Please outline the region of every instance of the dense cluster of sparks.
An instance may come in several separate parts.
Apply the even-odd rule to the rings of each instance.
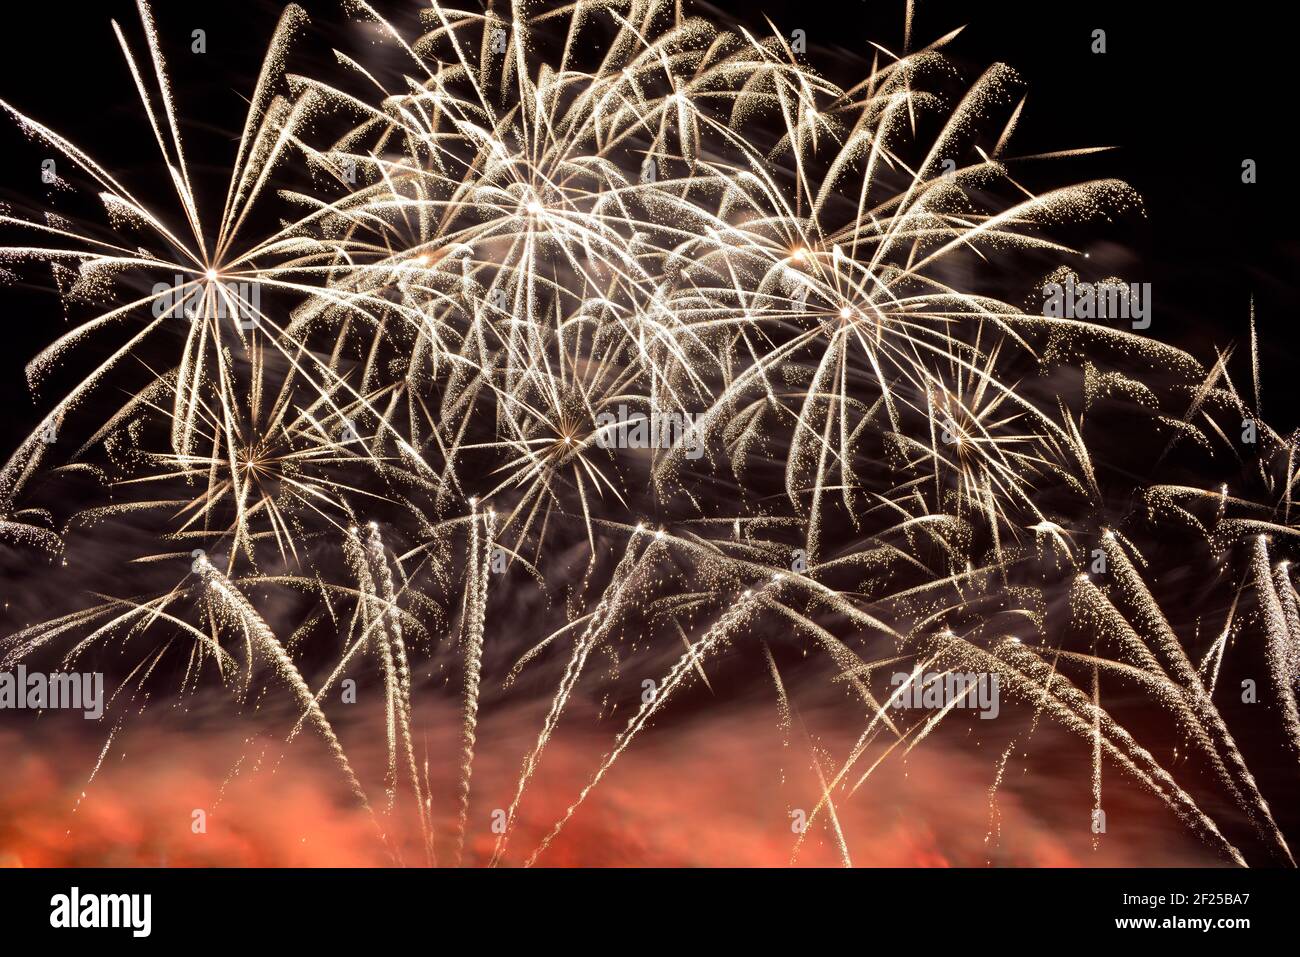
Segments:
[[[396,84],[339,52],[340,85],[289,72],[287,55],[308,20],[295,6],[285,10],[254,88],[222,208],[207,209],[194,188],[156,24],[141,0],[145,54],[114,24],[179,205],[157,212],[79,147],[3,102],[25,133],[58,154],[70,191],[92,183],[119,239],[52,214],[5,211],[0,224],[25,238],[0,250],[8,269],[51,268],[76,323],[28,365],[33,389],[75,356],[96,359],[0,471],[0,537],[9,546],[57,556],[89,526],[128,522],[157,544],[119,573],[139,590],[106,596],[0,639],[5,666],[57,648],[68,668],[110,644],[131,662],[106,721],[117,725],[165,679],[184,696],[217,683],[246,705],[286,691],[299,718],[287,736],[318,733],[380,833],[399,812],[415,818],[429,863],[461,861],[473,788],[480,705],[551,673],[553,697],[526,757],[491,862],[545,863],[545,850],[625,750],[689,687],[732,658],[751,659],[774,686],[787,735],[802,690],[782,673],[812,655],[827,661],[861,731],[847,754],[809,747],[824,792],[808,817],[851,858],[835,814],[889,754],[903,756],[954,714],[891,709],[892,672],[993,671],[1023,716],[995,769],[998,783],[1041,723],[1053,722],[1088,742],[1099,808],[1103,762],[1136,779],[1228,860],[1291,860],[1291,852],[1216,703],[1220,670],[1235,644],[1260,651],[1263,706],[1294,759],[1299,753],[1300,601],[1283,555],[1298,532],[1291,500],[1300,466],[1296,439],[1270,430],[1231,380],[1226,352],[1210,364],[1112,323],[1043,317],[1032,296],[1050,270],[1081,268],[1082,253],[1051,239],[1051,226],[1136,208],[1131,190],[1109,179],[1035,194],[1020,183],[1010,141],[1023,105],[1012,70],[995,65],[955,98],[930,91],[929,78],[954,76],[940,48],[875,49],[866,77],[845,89],[821,76],[783,34],[727,30],[666,0],[590,0],[509,14],[426,6],[420,36],[407,37],[362,2],[351,11],[402,60]],[[590,780],[538,847],[515,846],[513,824],[552,736],[577,699],[633,706]],[[336,731],[340,681],[368,672],[382,685],[388,761],[381,802],[354,769]],[[618,448],[600,417],[623,405],[642,414],[691,413],[704,451]],[[1175,538],[1212,599],[1191,628],[1164,612],[1152,548]],[[1178,768],[1106,707],[1108,689],[1123,689],[1167,712],[1187,755]],[[456,702],[459,753],[422,754],[413,717],[428,698]],[[1021,307],[959,288],[963,271],[1012,259],[1028,300]],[[1145,477],[1106,468],[1119,429],[1127,446],[1152,449]],[[1231,832],[1202,797],[1224,793],[1252,827]],[[455,766],[456,794],[435,795],[429,762]],[[60,515],[68,483],[99,500]],[[1228,465],[1233,486],[1188,480]]]

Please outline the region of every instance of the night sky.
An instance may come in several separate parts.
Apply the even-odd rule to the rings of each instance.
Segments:
[[[1056,235],[1089,251],[1090,280],[1113,273],[1152,286],[1153,337],[1185,349],[1209,366],[1218,350],[1236,349],[1228,366],[1237,383],[1249,382],[1249,316],[1253,297],[1260,342],[1264,416],[1282,436],[1300,426],[1300,402],[1291,387],[1300,365],[1291,325],[1300,314],[1300,242],[1292,227],[1300,208],[1282,93],[1294,86],[1281,22],[1246,6],[1206,10],[1129,2],[920,2],[911,36],[914,47],[966,26],[946,51],[960,73],[959,91],[995,60],[1015,67],[1029,93],[1011,155],[1108,146],[1108,152],[1016,166],[1016,176],[1033,191],[1104,176],[1135,186],[1146,209],[1082,227],[1064,223]],[[281,780],[251,775],[231,791],[230,804],[250,821],[245,833],[184,852],[154,826],[216,790],[245,745],[239,726],[217,728],[206,703],[147,730],[144,761],[106,767],[101,801],[83,815],[97,821],[99,838],[60,852],[61,814],[103,741],[72,728],[66,768],[47,756],[59,751],[59,726],[30,730],[24,739],[0,725],[0,754],[26,754],[14,789],[0,791],[0,819],[35,837],[25,846],[39,863],[384,863],[359,817],[344,813],[328,762],[293,756]],[[754,829],[754,820],[785,822],[782,798],[765,790],[768,772],[788,755],[775,733],[767,666],[757,658],[719,668],[719,684],[736,692],[719,710],[714,687],[694,687],[681,697],[686,718],[720,713],[708,731],[685,719],[673,739],[651,733],[607,794],[557,848],[554,863],[709,864],[739,853],[740,865],[783,863],[789,833]],[[177,207],[108,20],[118,17],[135,43],[138,25],[133,3],[111,0],[81,7],[27,5],[5,12],[0,98],[71,139],[169,214]],[[280,10],[274,3],[206,2],[158,3],[156,11],[200,197],[220,204],[252,81]],[[1007,798],[1004,864],[1186,864],[1211,862],[1211,853],[1181,831],[1150,795],[1106,772],[1116,814],[1115,838],[1093,857],[1077,820],[1087,811],[1086,748],[1063,735],[1042,747],[1043,774]],[[955,734],[882,775],[874,812],[845,811],[866,850],[859,864],[983,864],[991,747],[974,755]],[[806,29],[810,64],[841,85],[860,77],[876,43],[902,50],[902,2],[747,2],[697,8],[762,33],[761,8],[784,34]],[[0,444],[7,455],[94,355],[76,357],[33,398],[23,377],[25,363],[67,328],[62,305],[38,269],[28,268],[0,290],[0,313],[11,336],[0,351]],[[43,151],[0,115],[0,200],[17,209],[103,222],[92,197],[50,193],[39,181]],[[486,721],[509,746],[484,758],[481,785],[499,801],[509,789],[544,703],[539,694],[516,707],[503,697]],[[554,779],[522,827],[539,838],[601,754],[601,740],[577,734],[554,748]],[[305,3],[314,23],[295,49],[290,70],[331,72],[331,45],[365,57],[365,32],[343,25],[329,3]],[[969,287],[1025,305],[1042,270],[1020,276],[970,266]],[[835,723],[829,709],[838,685],[808,710],[804,731],[830,750],[850,748],[857,728]],[[359,767],[382,775],[382,728],[360,720],[349,729]],[[683,807],[726,806],[704,839],[679,824]],[[1255,741],[1263,779],[1293,782],[1294,769],[1271,764],[1276,747]],[[1104,480],[1127,476],[1125,435],[1118,435],[1114,459],[1100,465]],[[376,1],[376,7],[415,32],[409,5]],[[175,766],[160,756],[197,739],[194,762]],[[830,685],[830,673],[809,665],[792,686]],[[1300,816],[1294,801],[1277,812],[1284,831],[1295,835]],[[535,610],[521,605],[503,616],[522,634]],[[809,851],[810,863],[836,863],[835,849],[823,841]],[[481,832],[469,841],[470,856],[487,857],[492,839]],[[1166,593],[1187,597],[1197,585],[1173,574]],[[189,53],[189,33],[206,29],[207,53]],[[668,764],[676,776],[678,792],[656,790]],[[288,811],[278,782],[288,778],[297,812]],[[1257,163],[1257,183],[1241,182],[1245,159]],[[1106,32],[1106,53],[1090,51],[1096,28]],[[1154,731],[1162,746],[1178,746],[1175,732]],[[783,767],[792,779],[809,785],[804,769]],[[283,182],[308,184],[290,168]],[[120,846],[101,835],[127,831]],[[1070,767],[1072,790],[1057,789]]]

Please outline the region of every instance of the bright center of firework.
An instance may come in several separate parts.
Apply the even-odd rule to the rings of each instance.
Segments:
[[[839,315],[842,320],[848,320],[852,318],[853,314],[852,310],[847,306],[841,308]]]
[[[215,281],[218,277],[218,273],[216,269],[210,268],[205,273],[206,279],[210,282]]]

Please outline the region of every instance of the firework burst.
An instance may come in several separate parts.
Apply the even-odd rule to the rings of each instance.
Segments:
[[[12,269],[49,268],[79,319],[28,366],[35,387],[70,353],[92,350],[97,362],[0,471],[0,537],[14,547],[58,553],[93,523],[129,524],[154,544],[129,561],[137,587],[14,631],[0,645],[6,665],[64,647],[63,666],[106,647],[122,655],[121,715],[159,690],[226,688],[237,708],[282,696],[295,719],[282,737],[316,733],[395,860],[405,860],[400,821],[413,822],[424,861],[460,863],[471,830],[482,713],[546,689],[546,699],[486,861],[537,863],[622,754],[715,666],[750,660],[771,683],[788,741],[800,697],[825,691],[782,676],[810,656],[825,662],[856,741],[844,754],[809,747],[821,792],[808,818],[852,861],[838,813],[887,758],[904,756],[954,717],[953,704],[920,717],[893,707],[889,674],[995,672],[1021,723],[998,746],[991,798],[1039,725],[1052,722],[1087,742],[1093,809],[1101,809],[1103,761],[1139,782],[1228,861],[1293,859],[1222,711],[1217,679],[1235,643],[1264,648],[1266,699],[1294,758],[1299,752],[1300,600],[1289,572],[1298,440],[1271,432],[1233,385],[1223,354],[1208,369],[1185,352],[1102,322],[1054,318],[961,288],[962,262],[1005,271],[1031,296],[1047,276],[1026,263],[1080,264],[1050,227],[1137,210],[1137,196],[1113,179],[1033,193],[1021,186],[1013,136],[1024,102],[1015,72],[998,64],[954,97],[944,45],[876,51],[864,77],[844,88],[813,71],[780,35],[725,29],[666,0],[583,0],[537,13],[425,7],[420,35],[407,36],[363,2],[349,8],[401,63],[369,67],[339,52],[335,79],[295,74],[287,65],[307,15],[286,8],[253,91],[222,208],[213,217],[193,186],[157,28],[143,1],[144,59],[114,24],[186,228],[174,231],[105,164],[4,102],[23,131],[70,161],[68,189],[96,191],[120,240],[56,217],[7,212],[2,224],[28,237],[0,251]],[[580,790],[534,846],[520,846],[514,825],[563,719],[593,711],[621,726]],[[382,802],[335,730],[338,687],[369,664],[383,702]],[[1164,611],[1157,544],[1185,542],[1208,596],[1193,630]],[[1188,756],[1165,762],[1106,702],[1135,692],[1168,714]],[[422,753],[420,711],[435,701],[452,704],[458,733],[449,753]],[[1138,481],[1103,468],[1120,419],[1132,444],[1155,450]],[[627,441],[630,426],[676,416],[686,441]],[[89,481],[96,501],[60,515],[59,481]],[[109,387],[125,367],[147,370],[121,403]],[[1248,454],[1233,436],[1245,419],[1258,431]],[[79,440],[44,441],[50,422]],[[1187,475],[1233,475],[1203,489]]]

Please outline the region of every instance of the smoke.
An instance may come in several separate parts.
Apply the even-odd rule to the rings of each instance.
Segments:
[[[85,780],[95,757],[71,723],[44,719],[29,731],[0,734],[0,760],[9,771],[0,781],[0,862],[10,866],[378,866],[419,862],[418,834],[403,832],[400,820],[379,816],[386,840],[349,795],[320,740],[302,736],[282,755],[283,743],[218,720],[215,712],[124,728],[115,738],[93,783]],[[649,733],[628,750],[539,860],[538,866],[785,866],[798,843],[791,811],[811,812],[820,793],[807,742],[784,744],[772,705],[749,704],[704,715],[667,733]],[[856,866],[1187,866],[1219,863],[1151,797],[1107,782],[1111,827],[1094,853],[1089,842],[1086,780],[1074,782],[1054,771],[1029,774],[1013,759],[991,814],[988,796],[993,774],[985,749],[944,741],[912,752],[905,761],[886,761],[852,800],[837,800],[836,813]],[[478,755],[463,864],[486,864],[496,841],[492,812],[507,805],[537,718],[516,709],[482,716],[480,735],[493,743]],[[583,786],[608,739],[583,728],[556,736],[519,811],[505,865],[516,864],[540,842]],[[442,757],[431,769],[434,822],[447,840],[457,814],[455,761]],[[387,758],[379,721],[339,729],[357,767],[380,772]],[[814,818],[794,862],[802,867],[843,864],[836,840],[822,818]],[[450,710],[417,730],[417,747],[452,756],[458,730]],[[1045,732],[1033,750],[1063,758],[1074,744]],[[843,752],[824,716],[818,744]],[[195,811],[204,811],[205,832],[194,833]],[[1086,779],[1086,760],[1073,763]]]

